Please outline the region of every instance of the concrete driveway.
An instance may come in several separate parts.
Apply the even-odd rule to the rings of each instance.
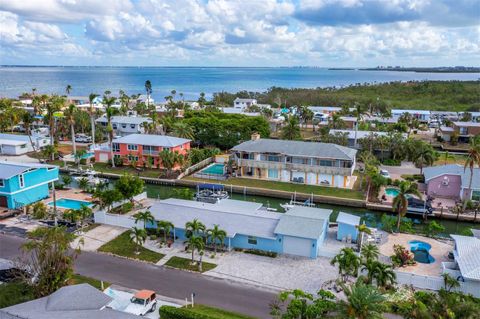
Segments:
[[[81,247],[82,250],[87,251],[95,251],[99,248],[104,244],[112,240],[128,229],[109,225],[100,225],[91,230],[84,234],[76,238],[73,244],[73,247],[77,247],[80,240],[83,239],[84,243]]]
[[[407,175],[420,174],[420,169],[415,167],[415,165],[411,162],[403,162],[402,161],[401,166],[392,166],[380,165],[380,169],[383,169],[388,171],[389,172],[392,179],[400,179],[402,174],[403,175]]]

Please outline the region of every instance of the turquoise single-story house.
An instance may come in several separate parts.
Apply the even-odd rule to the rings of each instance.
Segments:
[[[36,202],[49,196],[49,184],[58,180],[59,170],[57,166],[33,163],[4,162],[0,162],[0,207],[6,207],[10,209],[19,209],[25,206]]]
[[[342,241],[350,239],[352,242],[356,242],[358,238],[359,230],[358,232],[358,227],[360,224],[360,216],[349,214],[342,212],[340,212],[336,220],[338,224],[337,239]]]
[[[316,258],[323,245],[327,234],[331,210],[299,206],[295,206],[284,213],[279,213],[266,210],[261,203],[257,203],[227,199],[222,200],[214,204],[195,201],[169,198],[165,200],[156,201],[149,209],[156,220],[163,220],[170,221],[174,226],[172,233],[176,240],[186,240],[185,231],[185,223],[197,219],[210,229],[216,224],[228,234],[223,243],[230,250],[235,248],[248,249],[255,249],[283,254]]]

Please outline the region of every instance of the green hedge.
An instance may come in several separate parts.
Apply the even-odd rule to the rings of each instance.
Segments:
[[[185,308],[178,308],[171,306],[162,306],[159,310],[160,317],[163,319],[211,319],[214,318],[206,315],[195,313]]]

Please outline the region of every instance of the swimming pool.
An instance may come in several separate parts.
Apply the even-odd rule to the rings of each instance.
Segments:
[[[62,198],[57,200],[56,199],[56,203],[57,207],[69,209],[79,209],[83,206],[91,207],[93,205],[91,202],[66,198]],[[49,207],[54,205],[53,201],[48,203]]]
[[[93,157],[94,157],[95,154],[92,152],[88,152],[86,153],[81,156],[80,155],[80,159],[87,159]],[[74,155],[72,152],[71,156],[74,157]]]
[[[425,242],[416,240],[414,240],[409,242],[411,252],[414,254],[414,260],[420,263],[432,263],[436,260],[429,254],[430,248],[431,250],[431,245]]]
[[[215,163],[201,170],[200,173],[207,174],[220,175],[224,175],[225,173],[224,164],[221,164]]]
[[[388,196],[395,197],[399,194],[399,190],[395,188],[386,188],[385,190],[385,194]]]

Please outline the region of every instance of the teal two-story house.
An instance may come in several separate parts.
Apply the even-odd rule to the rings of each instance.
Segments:
[[[33,163],[4,162],[0,162],[0,207],[6,207],[10,209],[19,209],[25,206],[36,202],[49,196],[49,184],[58,180],[59,170],[57,166]]]

